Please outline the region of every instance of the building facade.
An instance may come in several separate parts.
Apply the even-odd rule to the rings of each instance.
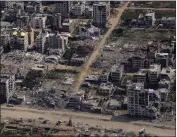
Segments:
[[[1,104],[6,102],[7,103],[8,103],[10,98],[13,94],[15,89],[15,75],[5,74],[6,73],[1,73],[0,79],[1,77],[0,88],[0,99],[1,97],[0,102]]]
[[[97,3],[93,4],[93,24],[96,26],[102,27],[106,27],[109,17],[110,13],[110,5],[108,3],[104,2],[99,2],[101,3]]]

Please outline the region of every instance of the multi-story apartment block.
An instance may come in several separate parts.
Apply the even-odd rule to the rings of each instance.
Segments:
[[[161,65],[156,64],[152,64],[152,66],[151,64],[148,72],[148,76],[149,82],[151,84],[157,84],[159,80],[159,77],[161,69]]]
[[[144,89],[142,83],[132,83],[128,85],[127,86],[128,105],[128,114],[131,116],[141,116],[145,117],[156,118],[158,115],[159,108],[155,105],[160,99],[158,92],[154,91],[156,90],[148,89]]]
[[[47,37],[46,34],[44,34],[40,33],[35,40],[35,45],[36,51],[38,51],[40,53],[45,53],[46,49],[46,43],[47,45],[46,41]]]
[[[131,58],[132,60],[132,68],[134,69],[138,69],[136,70],[144,68],[145,62],[145,55],[136,55]]]
[[[27,51],[28,45],[29,45],[28,42],[28,32],[24,32],[20,30],[15,30],[12,34],[10,40],[10,44],[13,50],[14,49],[15,49]]]
[[[8,45],[6,44],[10,43],[10,35],[9,34],[5,32],[3,34],[1,31],[0,40],[0,45],[3,46]]]
[[[147,81],[147,77],[148,69],[140,69],[135,76],[136,77],[136,81],[139,83],[144,83],[144,86],[146,86]]]
[[[46,23],[47,17],[41,14],[36,14],[35,17],[33,17],[31,22],[32,28],[37,29],[41,28],[39,29],[41,29],[46,27]]]
[[[53,24],[54,28],[59,29],[62,27],[62,23],[60,22],[62,22],[62,18],[60,13],[57,13],[53,15],[52,18],[52,26]]]
[[[65,51],[65,49],[68,43],[68,37],[66,37],[57,33],[48,33],[47,36],[47,46],[50,50],[51,49],[59,50],[60,53],[59,54],[61,53],[62,55]]]
[[[101,3],[97,3],[93,4],[93,24],[100,27],[106,27],[106,25],[108,21],[110,13],[110,5],[108,3],[104,2],[99,2]]]
[[[15,75],[5,74],[7,73],[1,73],[0,78],[1,79],[0,86],[0,103],[4,103],[6,102],[8,103],[11,96],[13,95],[15,87]]]
[[[56,13],[60,13],[61,14],[63,18],[68,18],[69,17],[70,9],[70,2],[68,1],[57,1],[57,3],[55,3],[55,11]]]
[[[84,14],[85,8],[85,4],[82,2],[78,2],[78,3],[74,5],[71,9],[71,14],[75,16],[82,16]]]
[[[93,8],[92,8],[88,6],[86,6],[85,9],[85,16],[88,18],[92,18],[93,16]]]
[[[110,72],[110,76],[112,81],[117,81],[119,84],[121,81],[121,80],[123,73],[123,66],[122,65],[120,66],[113,65]]]
[[[156,53],[155,55],[155,59],[156,63],[162,64],[161,65],[161,67],[168,67],[169,61],[169,54],[167,53]]]

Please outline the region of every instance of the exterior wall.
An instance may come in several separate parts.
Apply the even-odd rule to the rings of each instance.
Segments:
[[[57,13],[61,13],[61,15],[65,18],[69,17],[70,9],[69,2],[67,1],[57,1],[59,2],[55,4],[55,12]]]
[[[13,75],[11,76],[4,81],[2,82],[0,82],[0,96],[1,100],[4,100],[0,103],[6,103],[4,102],[5,100],[8,104],[9,98],[13,95],[15,88],[15,75]]]
[[[96,24],[94,25],[99,26],[106,27],[107,21],[108,21],[109,13],[109,9],[108,5],[104,4],[106,5],[94,4],[93,7],[93,24]]]
[[[45,28],[46,24],[46,19],[48,18],[44,17],[34,17],[32,20],[32,27],[36,29],[37,28]]]

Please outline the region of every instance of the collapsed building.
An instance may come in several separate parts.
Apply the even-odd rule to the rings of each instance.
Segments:
[[[99,88],[98,93],[105,95],[109,95],[114,91],[114,87],[112,83],[108,82],[109,83],[101,83]]]
[[[157,64],[153,64],[151,65],[150,66],[150,67],[148,71],[148,76],[149,84],[153,85],[157,85],[159,81],[159,77],[161,69],[161,65]]]
[[[110,77],[112,81],[116,81],[119,85],[120,84],[123,74],[123,66],[122,65],[120,66],[113,65],[110,72]]]
[[[146,13],[145,15],[141,14],[138,16],[138,19],[134,19],[130,22],[129,26],[134,27],[132,26],[145,27],[151,27],[155,25],[156,20],[155,16],[155,12],[149,11],[151,12]]]

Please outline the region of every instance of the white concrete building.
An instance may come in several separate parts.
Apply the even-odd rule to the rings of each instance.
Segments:
[[[123,66],[122,65],[120,66],[113,65],[110,72],[111,79],[112,81],[116,81],[120,83],[121,81],[121,80],[123,73]]]
[[[13,75],[2,73],[0,77],[1,80],[0,85],[0,99],[1,103],[4,103],[7,102],[7,104],[10,98],[13,94],[15,89],[15,75]]]
[[[106,2],[99,2],[101,3],[97,3],[93,4],[93,24],[95,24],[97,26],[102,27],[106,27],[106,25],[108,21],[110,13],[110,4],[109,4]]]
[[[48,33],[47,36],[47,45],[48,43],[47,47],[50,49],[54,49],[57,50],[57,49],[61,51],[61,53],[62,55],[65,51],[65,49],[68,43],[68,37],[62,35],[57,33]]]
[[[151,64],[148,72],[148,76],[149,82],[151,84],[157,84],[158,80],[159,80],[159,76],[161,71],[161,66],[157,64],[152,64],[152,66]]]
[[[159,93],[154,90],[150,89],[144,89],[142,83],[132,83],[129,85],[127,85],[127,89],[128,105],[128,114],[131,116],[143,116],[152,118],[156,118],[158,114],[159,109],[154,106],[154,103],[158,102],[160,99]]]
[[[33,17],[31,22],[32,28],[36,29],[41,28],[45,28],[46,27],[46,23],[47,17],[43,15],[39,14],[38,14],[34,17]]]
[[[82,2],[78,2],[78,3],[74,5],[71,9],[71,14],[75,16],[79,16],[78,17],[83,15],[85,10],[85,4]]]
[[[35,40],[35,44],[36,50],[37,51],[40,53],[44,53],[46,49],[46,45],[47,35],[45,34],[40,33]]]
[[[81,38],[88,38],[99,37],[100,35],[100,31],[102,31],[98,28],[92,25],[89,27],[80,27],[79,30],[79,34]]]

